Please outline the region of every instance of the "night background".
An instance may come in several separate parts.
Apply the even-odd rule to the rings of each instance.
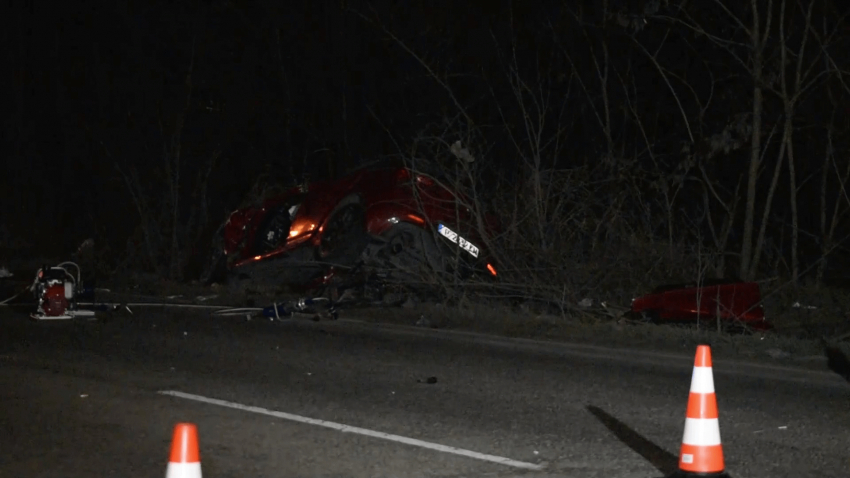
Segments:
[[[816,281],[839,278],[848,251],[849,93],[847,8],[826,0],[730,2],[709,1],[489,2],[183,2],[127,0],[95,3],[11,2],[4,9],[3,123],[0,238],[4,255],[70,255],[85,238],[94,238],[102,271],[143,270],[176,279],[197,278],[201,254],[228,213],[274,187],[311,179],[334,178],[373,162],[396,161],[436,174],[472,196],[480,210],[498,215],[504,229],[492,239],[507,276],[574,292],[601,287],[629,294],[648,279],[691,279],[695,275]],[[471,165],[457,161],[448,148],[458,140],[477,158]],[[174,228],[180,247],[171,247]]]
[[[224,476],[407,477],[512,476],[535,477],[743,476],[761,478],[848,476],[850,363],[850,128],[850,2],[834,0],[428,0],[247,1],[243,0],[20,1],[0,5],[0,476],[201,476]],[[174,433],[196,424],[197,437]]]

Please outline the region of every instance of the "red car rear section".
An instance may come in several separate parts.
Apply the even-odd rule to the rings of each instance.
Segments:
[[[764,315],[759,285],[754,282],[724,281],[708,281],[702,285],[692,284],[683,284],[659,287],[649,294],[634,299],[631,305],[631,315],[641,316],[649,320],[662,323],[681,322],[712,321],[719,317],[722,322],[728,326],[742,326],[755,331],[770,331],[773,327]]]
[[[394,237],[396,231],[403,229],[430,233],[445,245],[464,248],[463,254],[492,276],[496,273],[495,264],[487,256],[470,220],[471,215],[459,202],[456,194],[431,177],[413,172],[406,168],[365,169],[335,181],[316,182],[304,187],[295,187],[265,201],[258,207],[250,207],[234,211],[224,227],[223,236],[228,271],[233,272],[248,270],[251,265],[279,259],[289,260],[291,264],[282,264],[277,267],[291,267],[295,264],[316,270],[333,266],[351,267],[358,250],[366,247],[366,240]]]

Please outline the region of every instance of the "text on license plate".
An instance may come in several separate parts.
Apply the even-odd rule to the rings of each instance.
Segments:
[[[479,248],[450,229],[442,224],[438,224],[438,232],[452,242],[459,245],[459,247],[472,255],[472,256],[477,258],[479,254]]]

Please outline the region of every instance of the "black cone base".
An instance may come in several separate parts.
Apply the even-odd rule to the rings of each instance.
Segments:
[[[729,474],[725,471],[717,473],[701,473],[687,472],[679,470],[664,478],[731,478]]]

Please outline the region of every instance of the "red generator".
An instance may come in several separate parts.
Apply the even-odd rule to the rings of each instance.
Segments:
[[[80,280],[79,267],[73,263],[67,262],[51,267],[46,266],[39,269],[31,289],[38,303],[37,310],[29,316],[37,320],[53,320],[72,319],[78,317],[94,317],[94,312],[89,310],[78,310],[76,302]],[[76,268],[76,276],[67,270],[69,265]]]

